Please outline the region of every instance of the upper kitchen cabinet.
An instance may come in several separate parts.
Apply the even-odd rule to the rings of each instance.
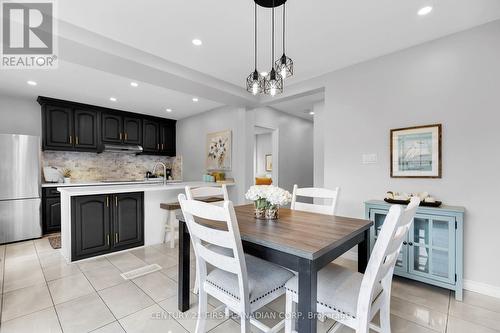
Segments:
[[[172,156],[176,156],[176,121],[163,121],[160,127],[160,148],[162,155]]]
[[[174,120],[154,117],[123,111],[78,103],[44,97],[39,97],[38,101],[42,107],[42,121],[43,149],[50,150],[101,152],[104,144],[123,144],[143,146],[143,154],[175,156],[175,133],[176,121]]]
[[[98,115],[96,111],[90,110],[78,109],[74,109],[74,133],[75,137],[74,142],[74,147],[80,150],[88,149],[91,150],[96,150],[98,145]]]
[[[159,154],[161,153],[160,146],[160,124],[158,121],[150,119],[143,119],[143,149],[144,153]]]
[[[102,143],[127,144],[132,144],[141,145],[142,141],[142,126],[140,118],[124,116],[118,113],[103,112],[101,117],[102,129]]]
[[[124,142],[128,144],[133,144],[142,145],[142,123],[141,119],[134,117],[123,117],[124,138]]]
[[[74,130],[73,121],[73,110],[70,108],[54,105],[42,105],[43,149],[66,150],[73,150],[73,135],[74,137],[73,128]]]

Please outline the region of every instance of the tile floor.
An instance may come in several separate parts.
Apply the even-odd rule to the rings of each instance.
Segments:
[[[177,310],[177,249],[170,249],[163,245],[158,245],[85,261],[75,264],[67,264],[57,250],[53,250],[46,239],[36,240],[0,246],[0,333],[21,332],[96,332],[107,333],[194,332],[196,321],[193,316],[196,312],[196,296],[192,295],[192,309],[181,317]],[[419,333],[441,332],[446,333],[489,333],[500,332],[500,300],[465,291],[464,302],[456,302],[451,292],[442,289],[395,277],[393,285],[391,310],[392,314],[392,332]],[[215,314],[208,322],[207,327],[212,333],[239,332],[238,319],[225,319],[220,312]],[[284,312],[284,298],[280,298],[259,311],[265,323],[269,326],[275,325],[280,312]],[[163,270],[129,281],[122,279],[120,273],[151,263],[158,263]],[[319,324],[318,332],[327,332],[334,322],[330,320]],[[347,260],[338,260],[339,263],[355,269],[357,263]],[[212,312],[219,304],[212,299],[209,307]],[[344,333],[353,331],[344,327],[338,331]]]

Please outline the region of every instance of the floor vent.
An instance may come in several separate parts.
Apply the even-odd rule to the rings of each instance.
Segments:
[[[129,280],[142,276],[158,271],[162,269],[162,267],[157,264],[151,264],[153,265],[149,265],[138,268],[121,274],[122,278],[126,279],[124,280]]]

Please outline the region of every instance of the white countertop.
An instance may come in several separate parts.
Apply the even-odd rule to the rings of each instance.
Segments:
[[[164,186],[162,182],[158,183],[140,183],[128,184],[120,183],[116,184],[110,183],[100,183],[91,185],[69,186],[60,186],[56,189],[63,195],[73,196],[115,193],[140,192],[160,191],[177,190],[183,189],[187,186],[195,187],[208,186],[221,186],[221,183],[205,182],[197,181],[199,182],[176,182],[168,183]],[[233,186],[235,183],[226,183],[227,186]]]
[[[41,183],[41,187],[70,187],[93,186],[100,186],[119,185],[140,184],[150,184],[163,183],[163,179],[149,179],[151,180],[135,181],[93,181],[89,180],[85,181],[73,181],[70,183]],[[170,180],[166,183],[179,183],[183,181],[177,180]]]

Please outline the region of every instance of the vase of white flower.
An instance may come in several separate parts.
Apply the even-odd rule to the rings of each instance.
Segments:
[[[270,186],[257,185],[251,187],[246,194],[246,199],[254,201],[255,211],[255,217],[258,219],[277,220],[279,216],[279,207],[285,205],[291,201],[291,194],[287,191],[275,186],[270,185]]]

